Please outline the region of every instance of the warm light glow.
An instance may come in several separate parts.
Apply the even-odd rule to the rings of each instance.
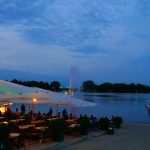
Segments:
[[[36,102],[38,100],[35,98],[33,98],[33,102]]]
[[[5,121],[2,123],[7,124],[9,123]]]
[[[2,114],[6,112],[7,108],[8,107],[2,106],[0,106],[0,110]]]
[[[3,104],[3,106],[8,106],[8,103],[4,103],[6,104]]]

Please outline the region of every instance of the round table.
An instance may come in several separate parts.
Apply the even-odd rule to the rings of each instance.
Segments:
[[[20,136],[20,133],[10,133],[9,136],[11,138],[16,138]]]

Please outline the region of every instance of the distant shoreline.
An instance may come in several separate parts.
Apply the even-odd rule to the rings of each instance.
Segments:
[[[141,84],[139,83],[128,83],[130,84],[122,83],[113,83],[107,82],[100,84],[95,84],[93,81],[89,80],[88,81],[84,81],[81,86],[82,87],[78,87],[78,89],[79,90],[82,92],[89,92],[93,93],[97,92],[106,93],[135,93],[146,94],[150,94],[150,86]],[[69,90],[73,90],[75,92],[77,89],[77,88],[73,87],[73,84],[71,89],[68,88],[70,88],[69,86],[67,87],[62,88],[60,82],[55,80],[55,81],[50,82],[36,81],[35,80],[29,81],[21,81],[16,79],[12,79],[11,82],[27,86],[32,87],[37,87],[57,92]]]

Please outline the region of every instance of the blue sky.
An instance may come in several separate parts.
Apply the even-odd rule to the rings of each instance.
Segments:
[[[23,0],[0,0],[0,70],[12,70],[43,75],[51,77],[52,75],[56,80],[58,79],[67,80],[69,77],[70,67],[74,66],[80,71],[78,73],[80,81],[92,80],[96,83],[111,82],[123,82],[127,83],[136,82],[150,85],[150,34],[150,5],[149,0]],[[21,76],[24,80],[27,76]],[[6,76],[9,77],[8,73]]]

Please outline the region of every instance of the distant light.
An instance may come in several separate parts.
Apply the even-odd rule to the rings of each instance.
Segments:
[[[71,96],[74,96],[74,92],[71,92]]]
[[[9,105],[13,105],[13,103],[9,103]]]
[[[33,102],[36,102],[38,100],[35,98],[33,98]]]

